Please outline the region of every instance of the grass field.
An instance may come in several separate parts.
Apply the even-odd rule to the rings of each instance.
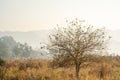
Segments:
[[[12,60],[6,61],[6,63],[5,64],[0,66],[0,80],[75,80],[75,71],[74,66],[64,67],[57,67],[55,68],[51,67],[51,62],[52,60],[33,59],[29,59],[27,60]],[[111,60],[113,61],[107,62],[91,63],[92,64],[88,66],[81,69],[79,75],[80,73],[80,80],[120,80],[120,66],[119,61],[120,63],[120,58],[115,57],[115,58]]]

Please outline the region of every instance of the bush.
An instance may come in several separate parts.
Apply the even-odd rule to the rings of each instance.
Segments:
[[[1,57],[0,59],[0,66],[2,66],[6,63],[5,62]]]

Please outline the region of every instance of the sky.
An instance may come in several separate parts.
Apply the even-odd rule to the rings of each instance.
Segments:
[[[29,31],[36,30],[51,29],[55,27],[56,27],[57,24],[64,24],[65,20],[72,20],[76,18],[83,20],[85,20],[87,24],[91,24],[96,27],[100,28],[101,27],[106,27],[107,29],[114,30],[120,29],[120,0],[0,0],[0,31]]]

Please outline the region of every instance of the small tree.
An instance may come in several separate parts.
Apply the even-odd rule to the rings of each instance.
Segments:
[[[89,25],[85,25],[83,21],[82,23],[81,21],[77,19],[70,22],[67,22],[67,23],[66,27],[58,27],[53,34],[49,36],[50,38],[50,52],[51,50],[53,54],[54,52],[54,58],[58,57],[58,56],[62,57],[66,59],[68,58],[69,59],[70,57],[73,61],[75,65],[76,75],[76,80],[80,79],[79,78],[79,72],[82,67],[82,63],[83,64],[88,61],[90,56],[88,55],[92,54],[97,53],[101,51],[106,48],[105,44],[106,44],[105,42],[107,38],[106,38],[104,29],[96,29],[92,27],[94,26]]]

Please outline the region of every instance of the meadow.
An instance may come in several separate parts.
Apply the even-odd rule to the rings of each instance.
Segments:
[[[69,66],[65,67],[56,66],[56,67],[52,65],[52,60],[42,59],[22,59],[24,60],[18,59],[20,60],[8,60],[4,63],[0,65],[0,80],[75,80],[75,72],[74,65]],[[120,57],[118,56],[114,57],[110,57],[109,60],[105,60],[103,63],[103,61],[99,62],[94,62],[87,66],[83,68],[81,68],[80,72],[80,76],[79,80],[120,80],[120,66],[119,61],[120,63]],[[104,58],[106,58],[105,56]]]

